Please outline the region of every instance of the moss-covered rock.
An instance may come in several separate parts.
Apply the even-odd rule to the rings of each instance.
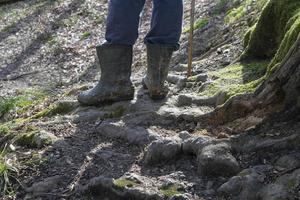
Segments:
[[[44,117],[49,117],[54,116],[60,114],[66,114],[70,112],[75,109],[78,105],[78,102],[76,101],[60,101],[53,104],[39,112],[32,117],[34,119],[36,119]]]
[[[300,1],[290,0],[270,0],[266,5],[263,10],[261,15],[256,25],[252,29],[254,30],[246,34],[246,40],[247,47],[245,51],[242,56],[242,59],[262,58],[266,59],[270,59],[274,57],[283,57],[281,55],[285,55],[287,51],[291,46],[297,36],[299,32],[299,25],[296,24],[299,18]],[[280,55],[275,56],[276,53]]]
[[[199,95],[208,97],[216,95],[221,92],[226,94],[225,97],[225,101],[234,96],[239,94],[248,93],[254,92],[257,87],[263,82],[265,73],[269,62],[268,60],[255,60],[257,61],[236,63],[225,68],[215,71],[209,73],[210,77],[214,77],[215,81],[206,86],[200,91]]]
[[[32,148],[40,148],[51,144],[58,140],[58,138],[54,135],[51,133],[45,131],[33,130],[32,131],[20,134],[15,139],[15,143],[21,146],[24,146]]]
[[[181,185],[177,183],[171,183],[169,184],[164,185],[160,188],[160,192],[165,196],[169,198],[178,194],[184,193],[184,187]]]
[[[114,183],[116,187],[122,189],[127,187],[129,188],[139,185],[140,183],[139,181],[127,178],[120,178],[115,180],[114,179]]]

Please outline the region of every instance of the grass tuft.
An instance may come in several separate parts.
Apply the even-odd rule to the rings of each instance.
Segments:
[[[13,185],[16,180],[17,182],[17,179],[15,177],[18,172],[17,168],[12,165],[10,160],[8,159],[6,155],[5,148],[0,153],[0,196],[4,197],[5,196],[14,193],[14,189]]]

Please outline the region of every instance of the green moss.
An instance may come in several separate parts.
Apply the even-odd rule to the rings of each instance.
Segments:
[[[226,17],[225,16],[225,21],[227,24],[231,24],[235,22],[241,18],[246,14],[246,6],[242,5],[237,8],[233,8],[232,10],[228,11]]]
[[[84,85],[76,87],[75,87],[65,92],[63,96],[69,96],[76,95],[78,92],[83,91],[89,89],[88,86]]]
[[[16,144],[20,145],[21,146],[32,147],[36,147],[36,145],[34,141],[35,134],[38,132],[35,131],[31,131],[33,132],[24,133],[18,136],[17,137],[15,140]]]
[[[36,152],[32,152],[31,157],[32,158],[26,159],[23,163],[22,161],[21,165],[25,165],[31,167],[39,166],[39,167],[43,165],[47,164],[48,160],[46,157],[42,157],[42,155]]]
[[[32,119],[36,119],[44,117],[49,117],[60,114],[66,114],[72,111],[75,107],[75,106],[72,102],[62,101],[55,104],[53,104],[39,112],[33,116],[32,115]]]
[[[122,178],[114,180],[114,184],[119,188],[124,189],[122,188],[130,187],[128,188],[136,186],[140,184],[138,181],[125,178]]]
[[[250,174],[249,171],[244,170],[240,172],[237,176],[242,176],[242,177],[246,176]]]
[[[244,37],[244,42],[243,45],[245,49],[249,44],[251,36],[252,33],[256,26],[256,24],[254,25],[250,28],[249,29],[246,33]]]
[[[212,11],[213,15],[217,15],[220,14],[225,11],[227,5],[229,1],[230,0],[218,0]]]
[[[259,0],[255,2],[256,9],[257,7],[259,10],[263,9],[266,4],[267,4],[269,0]]]
[[[199,20],[198,18],[194,24],[194,30],[201,29],[206,26],[209,22],[209,19],[207,18],[200,18]],[[183,29],[183,33],[188,33],[190,31],[190,27],[186,27]]]
[[[245,60],[248,59],[259,58],[270,59],[274,57],[277,51],[280,47],[282,53],[277,57],[281,57],[280,55],[285,54],[286,51],[295,40],[296,36],[295,37],[296,33],[299,33],[299,25],[297,25],[297,19],[296,15],[298,15],[300,6],[300,1],[290,0],[270,0],[266,5],[263,10],[261,15],[254,29],[251,33],[249,42],[246,49],[243,54],[241,58]],[[288,37],[286,33],[291,31]],[[295,27],[288,27],[293,25]],[[284,42],[284,44],[281,43]]]
[[[0,136],[3,136],[9,133],[9,127],[6,125],[0,125]]]
[[[36,90],[30,89],[22,91],[21,92],[20,90],[18,95],[14,97],[9,98],[0,100],[0,115],[2,115],[11,111],[14,110],[19,114],[23,113],[28,110],[29,107],[33,105],[35,105],[41,102],[46,98],[47,94],[45,91]]]
[[[289,50],[292,46],[299,36],[300,30],[300,9],[299,9],[297,14],[293,17],[291,18],[287,24],[287,30],[277,52],[269,66],[268,72],[270,73],[274,71],[280,64],[283,60],[285,56],[288,52]],[[300,8],[300,3],[299,6]]]
[[[212,83],[206,87],[205,87],[203,91],[200,91],[199,95],[204,96],[213,96],[220,92],[226,93],[226,100],[238,94],[249,93],[254,92],[257,87],[261,84],[265,77],[264,76],[266,70],[269,62],[268,60],[264,60],[260,61],[247,62],[237,63],[224,68],[217,71],[210,72],[209,75],[217,79]]]
[[[192,77],[188,77],[187,81],[190,82],[195,82],[197,80],[197,76],[190,76]]]
[[[253,93],[256,89],[263,81],[264,80],[263,78],[244,84],[238,84],[230,86],[227,92],[227,99],[231,98],[233,96],[240,94],[249,93]]]
[[[297,184],[296,179],[292,179],[288,180],[288,181],[287,185],[289,189],[293,189],[296,185]]]
[[[184,192],[184,188],[181,185],[177,184],[170,184],[165,186],[164,186],[160,188],[160,192],[165,196],[167,197],[171,197],[175,195],[180,194]]]
[[[89,37],[91,34],[90,32],[84,32],[81,36],[82,41],[83,40]]]
[[[51,36],[48,38],[47,39],[47,43],[52,46],[57,44],[58,42],[58,41],[57,37]]]
[[[200,92],[199,95],[202,96],[207,96],[207,97],[216,95],[219,91],[220,92],[221,89],[217,83],[213,83],[209,85],[205,88],[205,90]]]
[[[123,116],[126,111],[126,110],[127,109],[122,106],[118,106],[114,108],[110,111],[111,110],[108,110],[108,114],[105,115],[104,118],[119,118]]]
[[[77,13],[72,14],[69,18],[68,16],[68,18],[63,20],[59,22],[59,26],[64,27],[71,27],[75,25],[79,22],[80,18]]]

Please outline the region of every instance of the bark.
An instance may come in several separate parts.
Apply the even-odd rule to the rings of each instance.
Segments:
[[[216,108],[213,112],[206,115],[201,118],[202,122],[210,124],[223,124],[245,116],[251,112],[257,109],[264,109],[269,108],[273,111],[278,108],[283,109],[300,109],[300,32],[296,41],[287,54],[276,71],[273,72],[256,91],[254,94],[241,95],[234,97],[226,102],[223,106]]]

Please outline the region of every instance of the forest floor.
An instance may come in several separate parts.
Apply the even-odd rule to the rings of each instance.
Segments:
[[[186,79],[187,42],[188,30],[184,28],[181,40],[181,47],[175,54],[167,81],[170,91],[166,99],[162,101],[152,101],[141,84],[146,69],[144,36],[149,28],[151,12],[151,2],[147,1],[141,20],[140,36],[134,48],[134,59],[132,80],[136,91],[134,100],[95,107],[84,107],[79,105],[76,99],[77,93],[95,85],[100,76],[94,48],[104,39],[105,19],[107,12],[107,0],[27,0],[0,6],[0,101],[0,144],[2,150],[0,168],[0,186],[3,199],[188,199],[261,199],[268,200],[277,198],[300,199],[300,156],[299,147],[300,139],[297,133],[300,129],[299,116],[297,112],[291,112],[268,115],[269,110],[258,110],[246,116],[225,124],[206,124],[202,119],[228,100],[234,94],[240,92],[250,92],[246,84],[259,79],[265,71],[267,60],[241,64],[238,59],[243,50],[243,37],[249,26],[249,22],[257,15],[252,7],[240,19],[226,18],[226,11],[235,6],[234,4],[222,5],[223,1],[205,0],[198,1],[196,12],[197,26],[194,49],[193,76]],[[184,27],[189,27],[189,3],[185,3]],[[224,18],[230,20],[224,23]]]

